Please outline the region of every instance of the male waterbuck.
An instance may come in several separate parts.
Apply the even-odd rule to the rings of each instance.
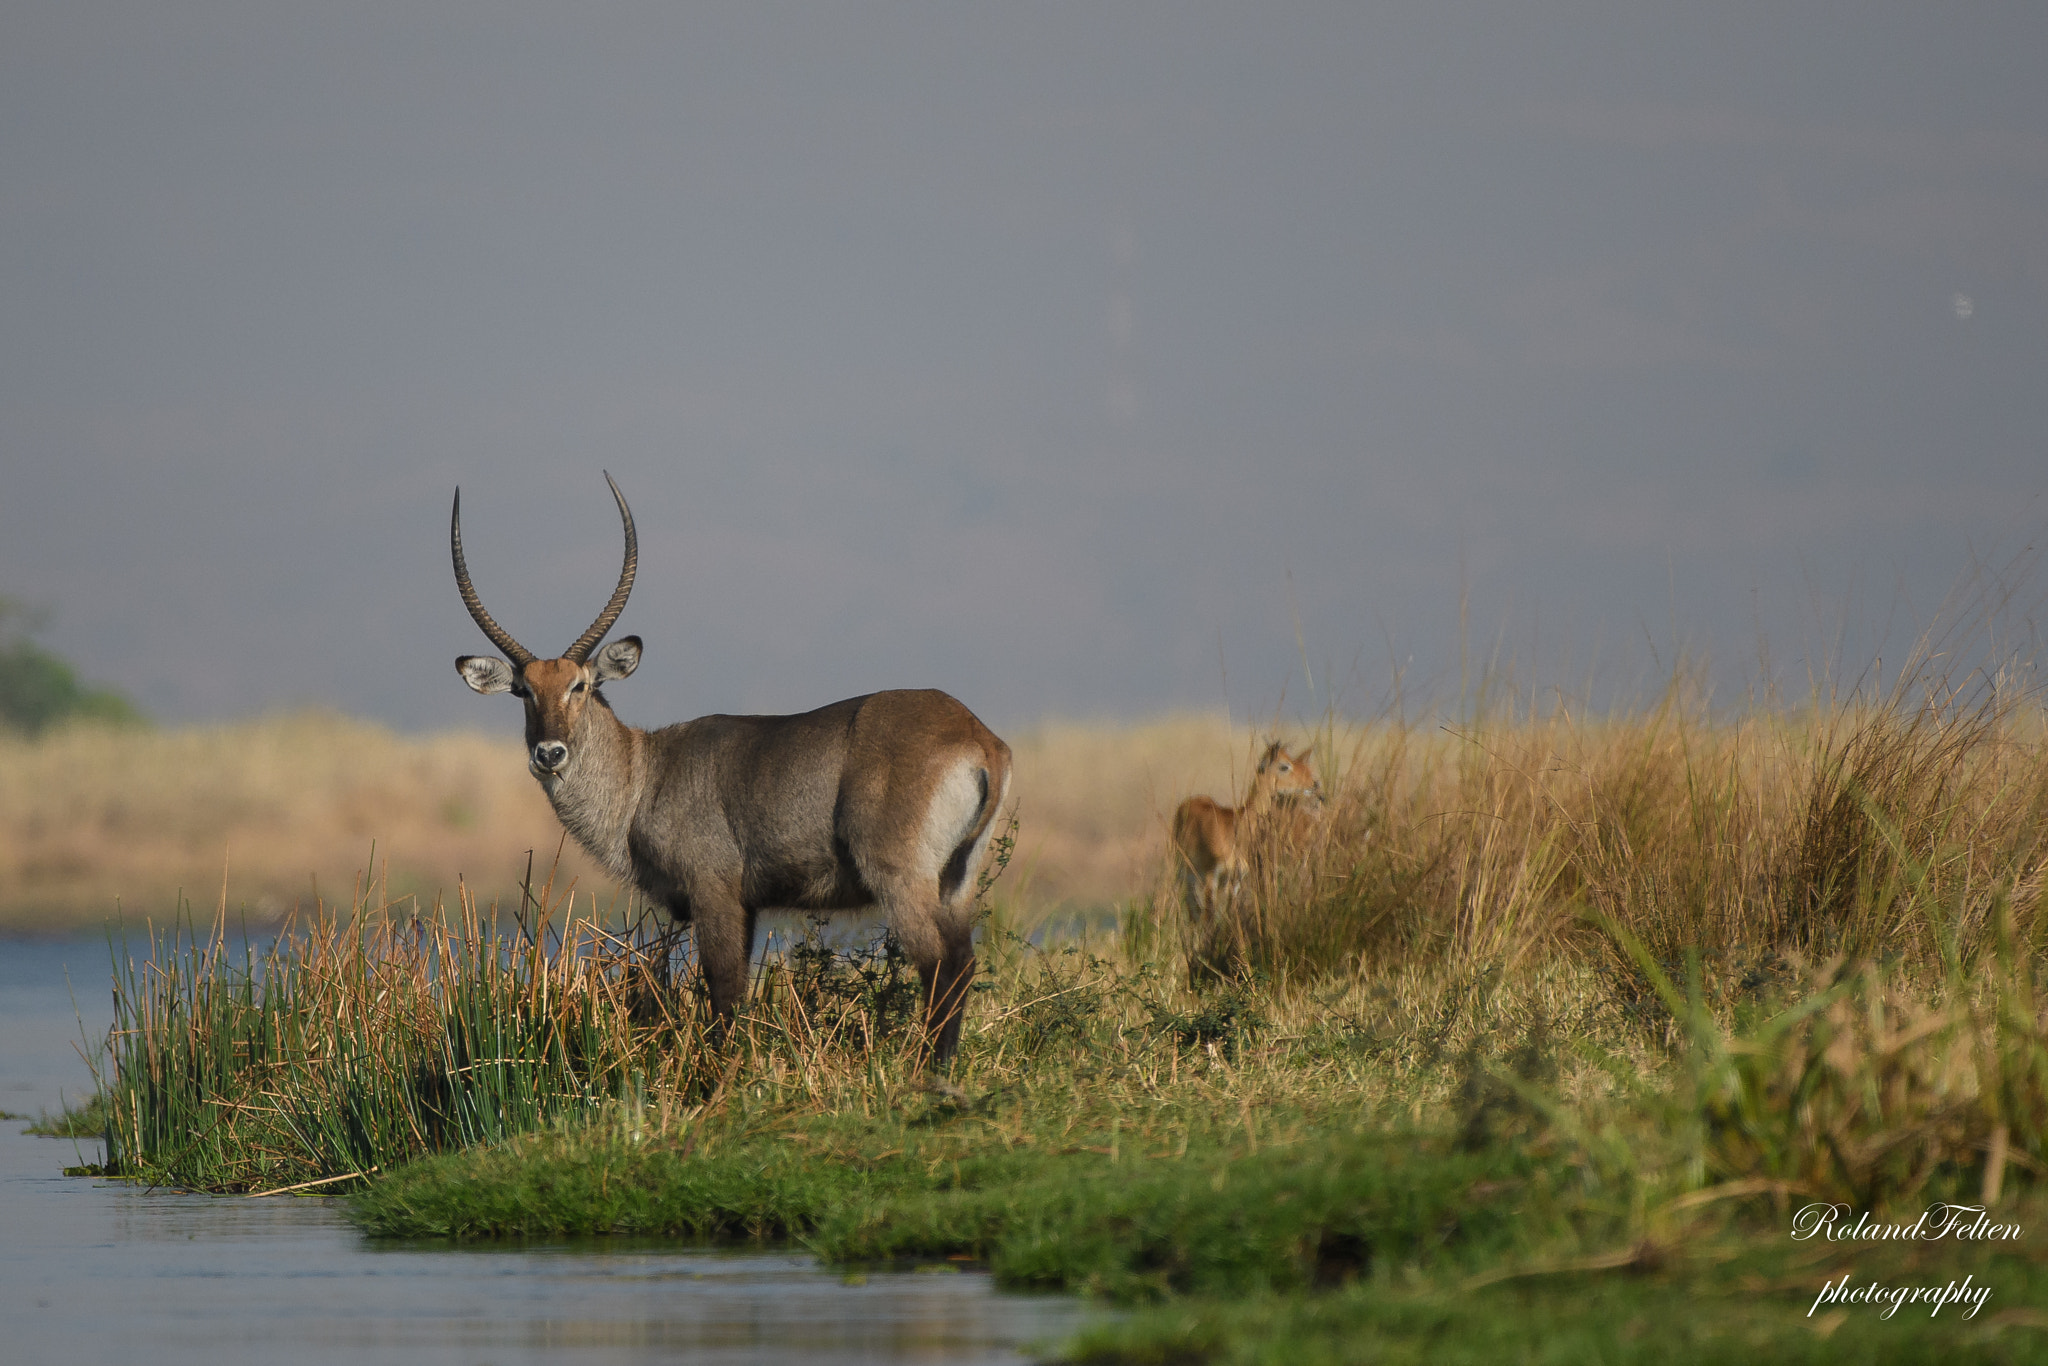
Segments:
[[[1191,796],[1180,804],[1173,819],[1172,836],[1191,913],[1200,921],[1209,922],[1228,893],[1234,892],[1249,871],[1251,855],[1264,844],[1280,847],[1298,846],[1306,837],[1322,810],[1322,793],[1309,748],[1291,754],[1280,741],[1272,741],[1257,764],[1245,801],[1237,808],[1224,807],[1207,796]]]
[[[491,619],[472,584],[462,552],[458,489],[450,528],[454,573],[464,604],[482,631],[507,657],[463,656],[455,664],[469,686],[479,693],[511,692],[524,703],[529,764],[567,831],[608,871],[691,925],[715,1014],[729,1022],[746,992],[757,914],[771,907],[832,912],[879,906],[923,981],[927,1040],[941,1063],[953,1054],[975,963],[971,941],[975,887],[1010,780],[1011,750],[959,701],[941,691],[883,691],[791,716],[712,715],[646,732],[617,719],[600,687],[635,672],[643,646],[635,635],[599,647],[625,605],[637,567],[637,540],[631,510],[607,474],[624,525],[625,559],[616,589],[595,622],[558,658],[537,659]]]

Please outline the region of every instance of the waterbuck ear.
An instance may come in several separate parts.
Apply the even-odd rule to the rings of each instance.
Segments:
[[[456,666],[469,687],[481,694],[509,692],[513,685],[512,667],[505,660],[489,656],[464,656],[457,659]]]
[[[638,636],[626,636],[607,644],[598,653],[593,665],[596,681],[600,684],[615,679],[625,678],[636,670],[641,659],[642,641]]]

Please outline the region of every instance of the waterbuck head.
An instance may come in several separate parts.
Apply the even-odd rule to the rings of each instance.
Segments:
[[[1289,804],[1298,804],[1309,809],[1320,809],[1323,793],[1311,756],[1313,747],[1304,747],[1298,753],[1290,751],[1278,740],[1270,742],[1255,770],[1252,786],[1253,796]]]
[[[530,770],[545,784],[567,772],[578,755],[578,736],[594,702],[607,718],[610,709],[596,690],[605,682],[631,675],[640,661],[642,641],[630,635],[597,649],[624,607],[637,569],[637,541],[633,519],[624,497],[606,474],[623,520],[625,549],[622,572],[611,598],[592,625],[558,658],[538,659],[497,624],[483,606],[466,569],[460,529],[460,494],[456,491],[451,527],[451,545],[455,577],[465,606],[482,631],[506,657],[462,656],[455,663],[466,683],[479,694],[510,692],[523,701]]]

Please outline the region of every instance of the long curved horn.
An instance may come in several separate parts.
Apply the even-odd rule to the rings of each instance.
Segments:
[[[592,625],[564,653],[564,658],[579,663],[583,662],[590,651],[601,642],[618,618],[629,596],[637,568],[637,538],[633,519],[626,501],[607,471],[605,476],[621,512],[625,545],[623,566],[617,586],[606,606]]]
[[[451,526],[451,544],[454,572],[462,599],[471,616],[491,642],[517,667],[523,667],[536,657],[521,646],[503,628],[499,627],[483,606],[468,573],[463,552],[459,518],[460,496],[458,487],[455,494]]]

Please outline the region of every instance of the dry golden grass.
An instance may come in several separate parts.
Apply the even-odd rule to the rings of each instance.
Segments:
[[[2009,912],[2029,945],[2048,937],[2048,732],[2038,697],[1982,688],[1965,695],[1922,688],[1910,678],[1891,694],[1798,711],[1713,712],[1679,681],[1653,707],[1591,722],[1562,709],[1537,717],[1482,714],[1451,723],[1340,728],[1326,769],[1327,816],[1308,850],[1263,860],[1224,922],[1201,931],[1208,953],[1288,975],[1417,962],[1510,968],[1604,938],[1595,921],[1616,923],[1674,966],[1693,950],[1724,957],[1797,951],[1938,964],[1987,939],[1994,917]]]
[[[525,767],[516,735],[461,732],[410,737],[338,715],[309,713],[215,726],[152,730],[75,727],[30,741],[0,731],[0,928],[28,930],[96,923],[120,905],[132,914],[164,916],[180,891],[206,910],[217,902],[226,869],[229,903],[269,917],[311,899],[314,878],[330,899],[342,899],[368,863],[372,844],[392,895],[452,896],[460,876],[485,899],[515,904],[529,849],[539,870],[552,864],[562,829]],[[1164,819],[1189,791],[1229,794],[1254,740],[1217,717],[1188,714],[1135,725],[1050,724],[1011,738],[1017,761],[1012,793],[1022,821],[1007,895],[1037,912],[1107,904],[1147,889],[1164,853]],[[571,844],[557,874],[609,901],[615,890]]]
[[[393,893],[452,894],[459,875],[496,894],[517,887],[529,848],[542,869],[551,863],[562,832],[538,787],[525,771],[517,741],[467,732],[408,738],[374,725],[327,714],[301,714],[216,726],[156,730],[69,728],[32,741],[0,734],[0,926],[24,931],[96,923],[120,905],[129,915],[167,916],[179,892],[210,910],[227,874],[229,903],[268,917],[312,899],[313,884],[342,901],[374,849]],[[563,856],[563,873],[594,887],[586,865],[572,847]]]

